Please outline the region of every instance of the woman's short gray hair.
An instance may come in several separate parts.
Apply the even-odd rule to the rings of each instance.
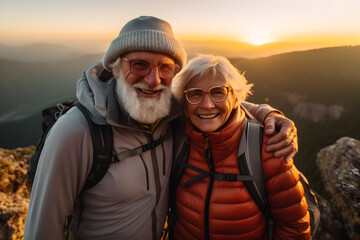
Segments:
[[[248,95],[250,95],[253,84],[249,84],[243,74],[233,65],[232,65],[228,59],[222,56],[212,55],[199,55],[189,61],[185,67],[173,78],[172,83],[172,89],[174,97],[180,102],[178,103],[184,104],[185,99],[184,96],[184,91],[188,84],[192,81],[210,75],[214,78],[223,78],[229,85],[233,90],[235,97],[237,97],[240,102],[244,101]]]

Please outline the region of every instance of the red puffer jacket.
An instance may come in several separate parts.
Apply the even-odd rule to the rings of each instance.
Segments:
[[[186,188],[183,184],[200,173],[186,167],[176,191],[176,209],[178,216],[178,220],[175,226],[174,235],[175,239],[197,240],[202,239],[263,239],[266,234],[266,220],[241,181],[230,182],[217,180],[208,175],[194,182]],[[262,150],[263,168],[271,211],[275,226],[273,230],[273,239],[310,239],[310,219],[302,185],[299,181],[299,175],[292,161],[286,165],[283,158],[275,158],[272,153],[268,153]],[[220,131],[207,134],[196,131],[191,124],[187,123],[185,131],[189,138],[190,148],[189,164],[206,171],[213,171],[223,173],[240,174],[237,159],[237,152],[241,135],[244,127],[244,113],[237,109],[226,126]],[[268,138],[264,134],[263,147]],[[206,154],[207,144],[211,154]]]

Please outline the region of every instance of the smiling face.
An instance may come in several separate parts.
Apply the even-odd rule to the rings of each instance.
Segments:
[[[231,89],[226,99],[221,102],[215,102],[211,100],[207,94],[205,96],[202,102],[198,104],[190,104],[187,100],[185,108],[189,118],[193,125],[203,132],[213,132],[217,130],[224,125],[230,116],[233,109],[237,108],[237,101]],[[186,89],[195,88],[199,88],[206,92],[208,92],[210,88],[217,86],[229,86],[229,84],[222,78],[215,77],[209,74],[201,78],[190,81],[186,88]]]
[[[133,119],[143,124],[151,124],[164,117],[169,114],[171,102],[171,91],[170,87],[172,78],[162,78],[159,74],[159,68],[153,66],[164,66],[164,64],[174,64],[173,60],[164,54],[148,52],[132,52],[125,55],[126,59],[133,60],[144,60],[153,65],[149,73],[143,76],[136,75],[130,71],[130,63],[122,59],[120,63],[113,68],[114,75],[117,79],[117,92],[120,100],[125,109]]]

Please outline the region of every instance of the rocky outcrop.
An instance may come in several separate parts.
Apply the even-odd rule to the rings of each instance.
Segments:
[[[319,227],[318,228],[314,240],[348,240],[349,238],[346,233],[344,229],[343,223],[341,219],[338,215],[332,208],[330,202],[320,196],[317,196],[319,204],[321,214]]]
[[[319,152],[316,161],[321,173],[322,179],[325,187],[331,196],[330,203],[334,217],[343,227],[349,239],[360,239],[360,168],[360,141],[347,137],[343,137],[334,144],[323,149]],[[335,229],[330,226],[324,226],[327,227],[329,232]]]
[[[27,170],[30,156],[34,151],[34,147],[28,148],[20,148],[13,150],[0,149],[0,239],[8,240],[23,239],[23,234],[30,193],[27,181]]]

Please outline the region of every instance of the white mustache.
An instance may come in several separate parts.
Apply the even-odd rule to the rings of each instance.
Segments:
[[[155,87],[153,87],[149,88],[146,84],[142,83],[137,83],[131,86],[135,87],[133,88],[138,88],[142,90],[153,91],[157,91],[162,90],[167,88],[167,87],[161,84]]]

